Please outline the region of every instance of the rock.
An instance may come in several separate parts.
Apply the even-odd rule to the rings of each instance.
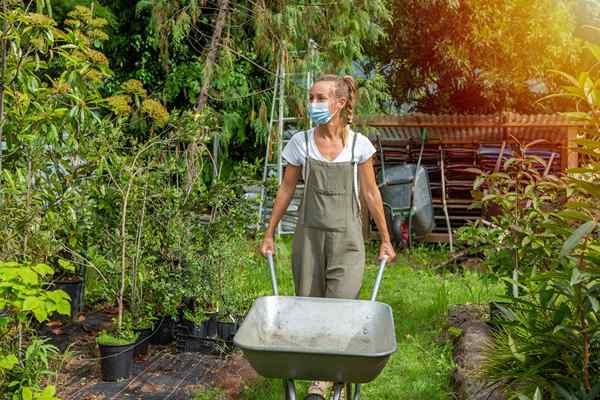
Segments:
[[[504,400],[505,397],[499,385],[492,385],[480,376],[479,372],[485,359],[484,351],[491,343],[490,329],[485,321],[489,313],[488,307],[480,305],[457,305],[449,308],[448,321],[449,327],[459,329],[462,333],[455,339],[453,357],[456,367],[452,376],[453,385],[455,389],[456,398],[466,400]]]

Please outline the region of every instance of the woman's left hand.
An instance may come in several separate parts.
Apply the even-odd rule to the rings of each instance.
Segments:
[[[388,258],[388,263],[392,262],[396,257],[396,253],[390,241],[386,241],[381,243],[379,253],[379,259],[381,259],[385,256],[389,257]]]

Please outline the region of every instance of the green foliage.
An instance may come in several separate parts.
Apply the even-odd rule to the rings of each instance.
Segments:
[[[46,339],[34,338],[25,350],[20,360],[15,354],[9,354],[4,356],[0,356],[0,392],[4,396],[3,399],[20,400],[59,400],[56,396],[56,386],[49,384],[46,385],[42,383],[55,376],[51,369],[53,363],[57,363],[61,358],[56,347],[47,343]]]
[[[46,262],[64,250],[64,246],[77,247],[83,239],[87,226],[84,189],[93,170],[87,159],[94,148],[86,146],[91,136],[104,131],[106,123],[97,112],[103,101],[97,86],[110,74],[107,58],[93,47],[106,38],[97,32],[104,22],[94,18],[83,8],[78,8],[64,28],[59,30],[55,21],[46,15],[29,13],[20,6],[9,8],[3,18],[10,27],[3,39],[11,43],[6,54],[6,69],[1,72],[5,82],[4,91],[3,141],[6,148],[0,151],[0,232],[4,240],[0,244],[2,259],[21,259]]]
[[[482,180],[488,183],[487,192],[481,199],[483,204],[493,202],[500,205],[500,214],[493,222],[497,225],[483,237],[488,248],[500,246],[510,252],[513,261],[511,267],[522,273],[519,277],[507,277],[508,267],[496,269],[509,282],[518,288],[501,324],[502,328],[495,339],[483,373],[497,382],[501,382],[525,398],[524,393],[540,393],[533,396],[549,395],[553,398],[584,399],[597,397],[600,386],[599,376],[600,368],[598,335],[600,331],[600,244],[597,233],[600,216],[600,194],[595,183],[600,173],[600,159],[595,149],[600,148],[598,130],[600,99],[595,93],[593,68],[578,78],[562,73],[567,83],[560,95],[573,98],[578,102],[579,112],[571,115],[586,122],[576,149],[582,155],[581,167],[570,170],[567,176],[560,178],[539,178],[531,167],[523,163],[524,159],[507,161],[509,165],[522,165],[517,175],[487,177]],[[526,200],[522,208],[518,202]],[[534,246],[537,240],[541,248]]]
[[[137,335],[130,331],[123,330],[119,332],[110,332],[104,331],[100,332],[96,338],[96,342],[101,345],[116,346],[120,346],[132,344],[137,340]]]
[[[547,70],[556,68],[570,70],[579,62],[582,44],[575,36],[577,24],[575,17],[576,1],[539,0],[497,1],[476,0],[468,1],[397,0],[392,2],[392,19],[386,28],[387,38],[374,53],[375,58],[386,66],[385,74],[390,83],[392,95],[396,101],[418,111],[442,113],[488,113],[508,110],[527,113],[539,111],[541,107],[535,100],[557,88],[557,81]]]
[[[458,235],[458,239],[464,241],[471,248],[484,253],[492,270],[502,276],[513,285],[512,296],[518,296],[518,285],[519,275],[528,275],[537,271],[546,271],[555,269],[559,261],[554,250],[561,245],[569,233],[568,227],[556,212],[565,200],[567,193],[566,183],[559,178],[544,175],[548,166],[541,158],[527,153],[529,149],[539,143],[533,142],[526,145],[519,144],[516,156],[505,161],[501,170],[486,174],[479,172],[481,176],[475,181],[473,194],[476,200],[473,206],[480,207],[490,215],[490,221],[485,226],[479,221],[463,229]]]
[[[44,279],[52,275],[54,271],[48,266],[43,264],[29,265],[12,262],[0,262],[0,309],[6,309],[15,316],[18,321],[24,321],[31,313],[40,322],[46,321],[52,312],[58,312],[65,315],[70,315],[70,299],[67,293],[61,290],[49,291],[43,288]],[[9,322],[9,317],[1,317],[0,324]]]
[[[189,264],[185,297],[192,299],[197,308],[196,313],[189,316],[199,321],[204,313],[217,311],[224,317],[238,319],[245,314],[257,296],[255,283],[248,279],[248,273],[254,269],[258,261],[257,246],[254,240],[247,237],[255,222],[255,205],[244,197],[244,181],[238,178],[245,175],[241,173],[232,176],[230,181],[217,182],[207,193],[207,201],[213,211],[211,222],[203,227],[203,234],[204,251]]]

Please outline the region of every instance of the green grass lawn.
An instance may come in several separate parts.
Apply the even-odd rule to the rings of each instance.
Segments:
[[[447,251],[445,247],[433,246],[421,246],[408,253],[400,254],[394,265],[387,269],[380,290],[378,300],[388,304],[393,308],[398,347],[380,376],[372,382],[363,386],[363,399],[399,399],[414,400],[451,399],[449,376],[453,367],[450,344],[438,339],[446,322],[447,309],[449,304],[486,303],[501,293],[500,286],[489,277],[471,272],[452,273],[443,271],[431,272],[429,268],[446,258]],[[283,242],[278,246],[277,267],[281,294],[293,295],[292,277],[290,268],[289,243]],[[283,398],[283,390],[280,380],[264,380],[259,384],[245,391],[242,398],[249,400],[279,400]],[[367,266],[361,298],[369,298],[377,270],[376,252],[373,247],[369,252]],[[257,279],[256,284],[265,285],[265,291],[270,290],[270,282],[266,268],[252,272],[250,279]],[[308,383],[297,383],[300,400],[304,395]]]

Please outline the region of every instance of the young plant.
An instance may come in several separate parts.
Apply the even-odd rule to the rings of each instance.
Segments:
[[[459,236],[482,251],[494,262],[491,266],[494,271],[512,287],[507,295],[515,298],[519,297],[521,275],[529,275],[536,270],[551,270],[558,265],[553,249],[560,245],[568,230],[561,228],[561,223],[554,216],[566,196],[566,185],[563,180],[544,174],[548,169],[547,163],[539,157],[528,154],[528,149],[542,142],[535,141],[524,145],[518,144],[517,155],[505,161],[502,170],[487,174],[479,171],[480,177],[475,181],[473,194],[476,200],[475,205],[485,209],[499,209],[499,214],[491,216],[489,221],[479,221],[461,231]]]
[[[2,342],[3,346],[0,350],[0,392],[12,394],[16,398],[55,399],[55,386],[42,387],[47,377],[52,375],[50,361],[58,358],[58,349],[28,333],[30,323],[32,319],[42,322],[46,321],[51,313],[56,312],[70,316],[70,298],[63,290],[50,291],[45,288],[54,272],[52,268],[44,264],[22,264],[14,262],[0,262],[0,310],[4,310],[0,317],[0,330],[3,334]]]

